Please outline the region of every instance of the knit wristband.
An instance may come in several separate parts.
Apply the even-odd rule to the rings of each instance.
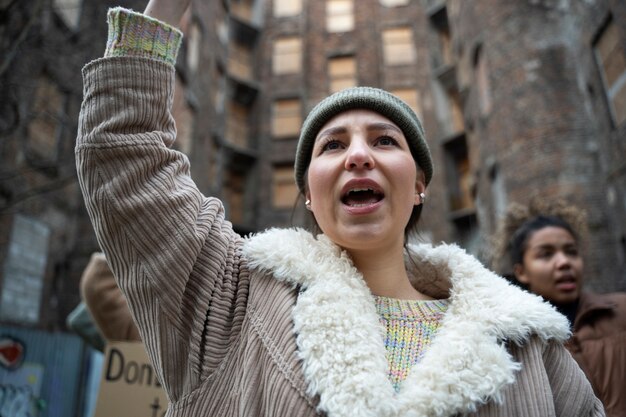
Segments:
[[[174,65],[176,60],[183,36],[181,31],[165,23],[137,12],[119,7],[108,10],[108,39],[104,57],[127,56],[144,57],[159,60]]]

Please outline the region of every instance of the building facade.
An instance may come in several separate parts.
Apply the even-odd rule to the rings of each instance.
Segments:
[[[487,243],[508,203],[536,196],[566,198],[588,210],[591,234],[587,246],[587,285],[599,291],[626,290],[626,17],[626,4],[617,0],[529,0],[513,2],[498,0],[318,0],[227,0],[193,2],[181,25],[186,37],[178,60],[174,114],[179,132],[176,147],[189,157],[195,182],[205,194],[220,197],[237,232],[245,234],[273,226],[302,226],[310,223],[293,180],[293,162],[300,125],[311,108],[330,93],[356,84],[385,88],[403,98],[423,119],[436,168],[419,230],[422,240],[455,242],[488,261]],[[116,5],[142,10],[144,1],[31,0],[22,2],[0,2],[0,12],[9,17],[0,29],[0,161],[0,322],[49,329],[63,329],[66,316],[79,301],[78,281],[89,256],[98,246],[83,206],[75,175],[73,147],[82,92],[80,67],[103,53],[106,37],[106,8]]]
[[[342,87],[364,85],[384,88],[404,98],[423,119],[435,164],[435,175],[427,193],[428,201],[420,227],[423,240],[455,242],[489,262],[488,244],[509,202],[526,202],[532,197],[563,197],[589,211],[590,233],[586,248],[588,286],[599,291],[626,289],[626,196],[624,163],[626,130],[626,19],[623,1],[530,1],[348,0],[304,1],[274,0],[267,5],[262,39],[263,57],[259,74],[263,90],[259,130],[260,154],[259,226],[303,224],[302,202],[294,213],[293,206],[297,192],[291,179],[293,158],[300,122],[319,100]]]

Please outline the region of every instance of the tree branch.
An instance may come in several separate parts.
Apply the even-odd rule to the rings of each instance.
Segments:
[[[40,186],[34,187],[18,194],[5,204],[0,206],[0,214],[6,211],[12,207],[28,199],[61,189],[70,184],[77,181],[77,177],[74,175],[70,175],[47,183]]]

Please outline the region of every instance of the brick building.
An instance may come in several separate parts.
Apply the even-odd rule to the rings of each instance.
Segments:
[[[453,58],[450,64],[456,73],[456,84],[449,84],[448,91],[456,91],[461,98],[459,105],[464,115],[464,135],[471,175],[477,220],[481,233],[491,232],[506,203],[513,201],[524,202],[531,194],[545,197],[562,196],[586,209],[589,214],[590,236],[586,253],[587,269],[586,279],[590,286],[600,290],[625,289],[626,194],[623,158],[626,153],[624,142],[626,135],[626,4],[618,1],[535,1],[509,2],[483,1],[475,8],[464,2],[451,3],[436,13],[447,15],[447,29],[438,30],[451,40]],[[445,145],[443,158],[450,159]]]
[[[301,225],[307,223],[301,200],[295,210],[296,194],[292,167],[299,127],[308,110],[330,92],[355,84],[386,88],[404,98],[423,118],[436,166],[420,231],[424,240],[456,242],[485,258],[485,245],[506,205],[533,195],[566,197],[588,209],[592,234],[588,246],[588,283],[597,290],[626,290],[626,144],[626,4],[617,0],[438,1],[434,0],[233,0],[229,1],[195,1],[181,24],[186,36],[177,66],[177,90],[173,106],[179,134],[176,146],[190,157],[193,178],[203,192],[220,197],[237,231],[246,233],[274,225]],[[0,2],[0,14],[6,18],[0,26],[0,292],[0,321],[52,329],[62,328],[65,317],[78,301],[78,279],[91,251],[98,250],[74,176],[73,146],[81,97],[80,67],[103,53],[106,36],[105,12],[113,4],[142,10],[145,1],[32,0],[20,2]]]
[[[103,55],[106,42],[106,13],[109,7],[120,6],[143,11],[146,1],[131,0],[86,2],[82,0],[30,0],[22,2],[0,2],[0,86],[0,324],[13,325],[50,330],[64,329],[66,316],[80,302],[78,289],[80,276],[92,252],[99,248],[82,201],[75,172],[74,145],[82,93],[81,67],[88,62]],[[176,147],[190,158],[193,178],[205,194],[221,197],[238,232],[248,233],[256,229],[254,193],[243,191],[253,189],[252,172],[257,160],[256,147],[252,141],[255,134],[255,101],[260,87],[254,77],[254,48],[260,27],[255,21],[262,11],[249,8],[245,3],[211,2],[196,2],[180,22],[185,38],[177,65],[176,88],[173,106],[178,132]]]
[[[626,129],[626,4],[618,1],[491,1],[341,0],[311,1],[275,0],[266,7],[260,79],[263,90],[259,129],[260,153],[259,225],[291,223],[296,190],[291,180],[293,156],[300,123],[312,106],[332,91],[351,85],[366,85],[384,88],[404,98],[423,118],[436,167],[421,225],[423,238],[434,241],[455,241],[486,260],[486,245],[508,203],[526,201],[531,195],[564,197],[586,208],[590,215],[590,236],[587,253],[587,283],[598,290],[626,289],[626,196],[624,164]],[[296,223],[302,221],[302,209],[296,212]]]
[[[81,4],[76,1],[52,1],[30,0],[17,2],[0,1],[0,66],[0,319],[0,323],[15,323],[49,329],[62,327],[66,315],[78,302],[78,278],[90,252],[97,247],[83,207],[76,178],[73,151],[82,92],[80,69],[87,62],[102,53],[106,41],[105,4]],[[90,22],[103,22],[95,26]]]

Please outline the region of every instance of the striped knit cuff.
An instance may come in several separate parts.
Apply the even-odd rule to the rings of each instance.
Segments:
[[[174,65],[183,35],[181,31],[167,24],[137,12],[119,7],[108,10],[108,37],[105,57],[124,56],[135,56],[156,59]]]

